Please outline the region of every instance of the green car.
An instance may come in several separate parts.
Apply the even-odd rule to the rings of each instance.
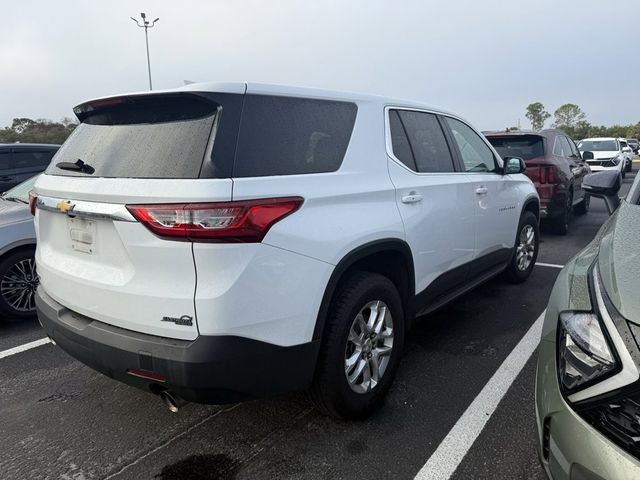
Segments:
[[[591,243],[565,266],[558,277],[552,292],[546,312],[539,349],[536,384],[536,410],[540,459],[549,477],[557,480],[640,479],[640,250],[637,245],[640,234],[640,174],[636,178],[625,200],[619,200],[620,177],[618,172],[605,171],[586,176],[582,187],[592,196],[603,198],[612,214]]]

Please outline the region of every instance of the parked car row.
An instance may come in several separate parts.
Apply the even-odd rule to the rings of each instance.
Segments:
[[[638,179],[622,208],[617,197],[629,147],[621,139],[585,139],[576,144],[562,130],[489,132],[484,136],[456,114],[419,103],[330,91],[244,83],[240,84],[191,84],[178,89],[123,95],[88,101],[73,109],[81,122],[42,173],[5,193],[1,198],[0,312],[17,318],[36,312],[43,329],[58,346],[82,362],[112,378],[160,396],[172,412],[187,402],[228,403],[296,390],[308,390],[317,408],[328,415],[351,419],[367,417],[380,405],[398,369],[405,339],[416,317],[430,313],[499,274],[513,283],[525,282],[534,268],[539,248],[539,221],[544,220],[566,235],[572,213],[587,213],[591,196],[603,197],[614,214],[591,245],[561,272],[547,309],[537,376],[536,405],[541,460],[553,478],[632,478],[638,466],[640,429],[638,348],[640,325],[630,274],[636,271],[631,241],[640,199]],[[34,262],[34,225],[29,212],[35,216],[37,275]],[[11,145],[13,156],[22,146]]]

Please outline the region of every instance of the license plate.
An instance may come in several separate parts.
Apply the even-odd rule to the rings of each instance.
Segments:
[[[89,254],[93,254],[95,251],[96,229],[96,225],[95,221],[79,218],[68,218],[67,220],[71,242],[71,248],[73,250]]]

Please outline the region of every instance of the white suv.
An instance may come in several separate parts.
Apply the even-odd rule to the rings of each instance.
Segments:
[[[632,167],[632,154],[628,153],[631,151],[624,140],[611,137],[597,137],[595,138],[588,138],[578,142],[578,149],[582,154],[584,159],[588,164],[592,171],[613,170],[619,171],[624,179],[627,172],[631,171]]]
[[[50,337],[72,356],[111,377],[160,395],[173,411],[184,401],[222,403],[310,388],[317,405],[326,413],[349,418],[364,417],[378,405],[394,378],[408,328],[415,317],[430,312],[504,270],[513,281],[524,281],[532,270],[537,256],[539,201],[534,186],[522,173],[525,164],[515,157],[504,162],[482,136],[460,117],[423,105],[368,96],[276,86],[241,84],[194,84],[174,90],[118,96],[86,102],[73,109],[81,122],[36,184],[34,200],[38,241],[36,259],[41,282],[37,297],[39,320]]]

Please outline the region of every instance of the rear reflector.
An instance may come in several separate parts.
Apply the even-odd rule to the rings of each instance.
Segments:
[[[256,243],[261,242],[271,226],[297,210],[304,201],[299,197],[285,197],[266,199],[218,203],[127,205],[127,208],[135,218],[156,235],[162,238],[181,241],[230,243],[234,242],[247,243]]]
[[[37,203],[37,195],[32,189],[29,193],[29,204],[30,214],[35,215]]]
[[[164,376],[157,374],[140,370],[132,369],[126,369],[126,373],[130,375],[142,378],[159,382],[166,382],[166,378]]]

